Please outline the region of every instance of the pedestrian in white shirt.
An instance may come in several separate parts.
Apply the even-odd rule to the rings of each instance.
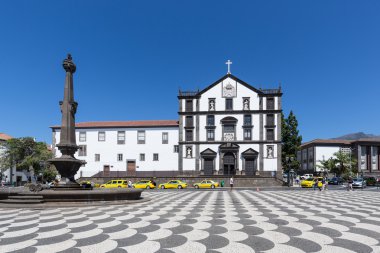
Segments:
[[[233,175],[230,179],[230,191],[232,191],[234,182]]]

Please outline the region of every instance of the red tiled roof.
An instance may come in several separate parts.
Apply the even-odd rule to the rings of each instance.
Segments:
[[[156,127],[175,126],[179,126],[179,124],[177,120],[148,120],[144,121],[114,121],[92,122],[84,122],[76,123],[75,127],[78,128],[106,128],[127,127]],[[60,126],[53,126],[50,128],[60,128]]]
[[[12,137],[4,133],[0,133],[0,140],[7,140],[12,139]]]

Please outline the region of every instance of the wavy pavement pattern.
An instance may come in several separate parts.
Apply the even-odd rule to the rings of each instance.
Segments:
[[[120,205],[99,207],[63,208],[42,210],[0,209],[0,252],[131,252],[135,253],[164,252],[266,252],[270,253],[323,252],[361,252],[365,253],[380,252],[380,200],[377,192],[352,192],[332,191],[328,192],[300,191],[289,191],[257,192],[246,190],[226,191],[156,191],[144,192],[144,196],[149,196],[153,200],[142,204],[124,206]]]

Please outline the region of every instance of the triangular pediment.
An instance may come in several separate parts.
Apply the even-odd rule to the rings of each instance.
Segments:
[[[231,79],[253,91],[261,95],[263,93],[261,90],[257,89],[249,84],[239,79],[233,75],[231,74],[227,74],[221,78],[210,85],[204,89],[197,93],[199,94],[196,95],[201,95],[209,90],[215,86],[221,83],[225,80],[227,79]]]
[[[246,151],[242,152],[242,156],[256,156],[260,153],[255,150],[251,148],[247,149]]]
[[[200,153],[202,157],[208,156],[212,157],[216,157],[217,153],[209,148],[207,148],[207,149],[203,151]]]

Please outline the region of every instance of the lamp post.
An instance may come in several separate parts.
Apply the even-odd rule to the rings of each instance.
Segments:
[[[294,170],[290,167],[293,161],[294,161],[294,157],[292,156],[286,156],[287,172],[288,172],[287,179],[287,183],[289,188],[291,183],[293,186],[293,178]]]

